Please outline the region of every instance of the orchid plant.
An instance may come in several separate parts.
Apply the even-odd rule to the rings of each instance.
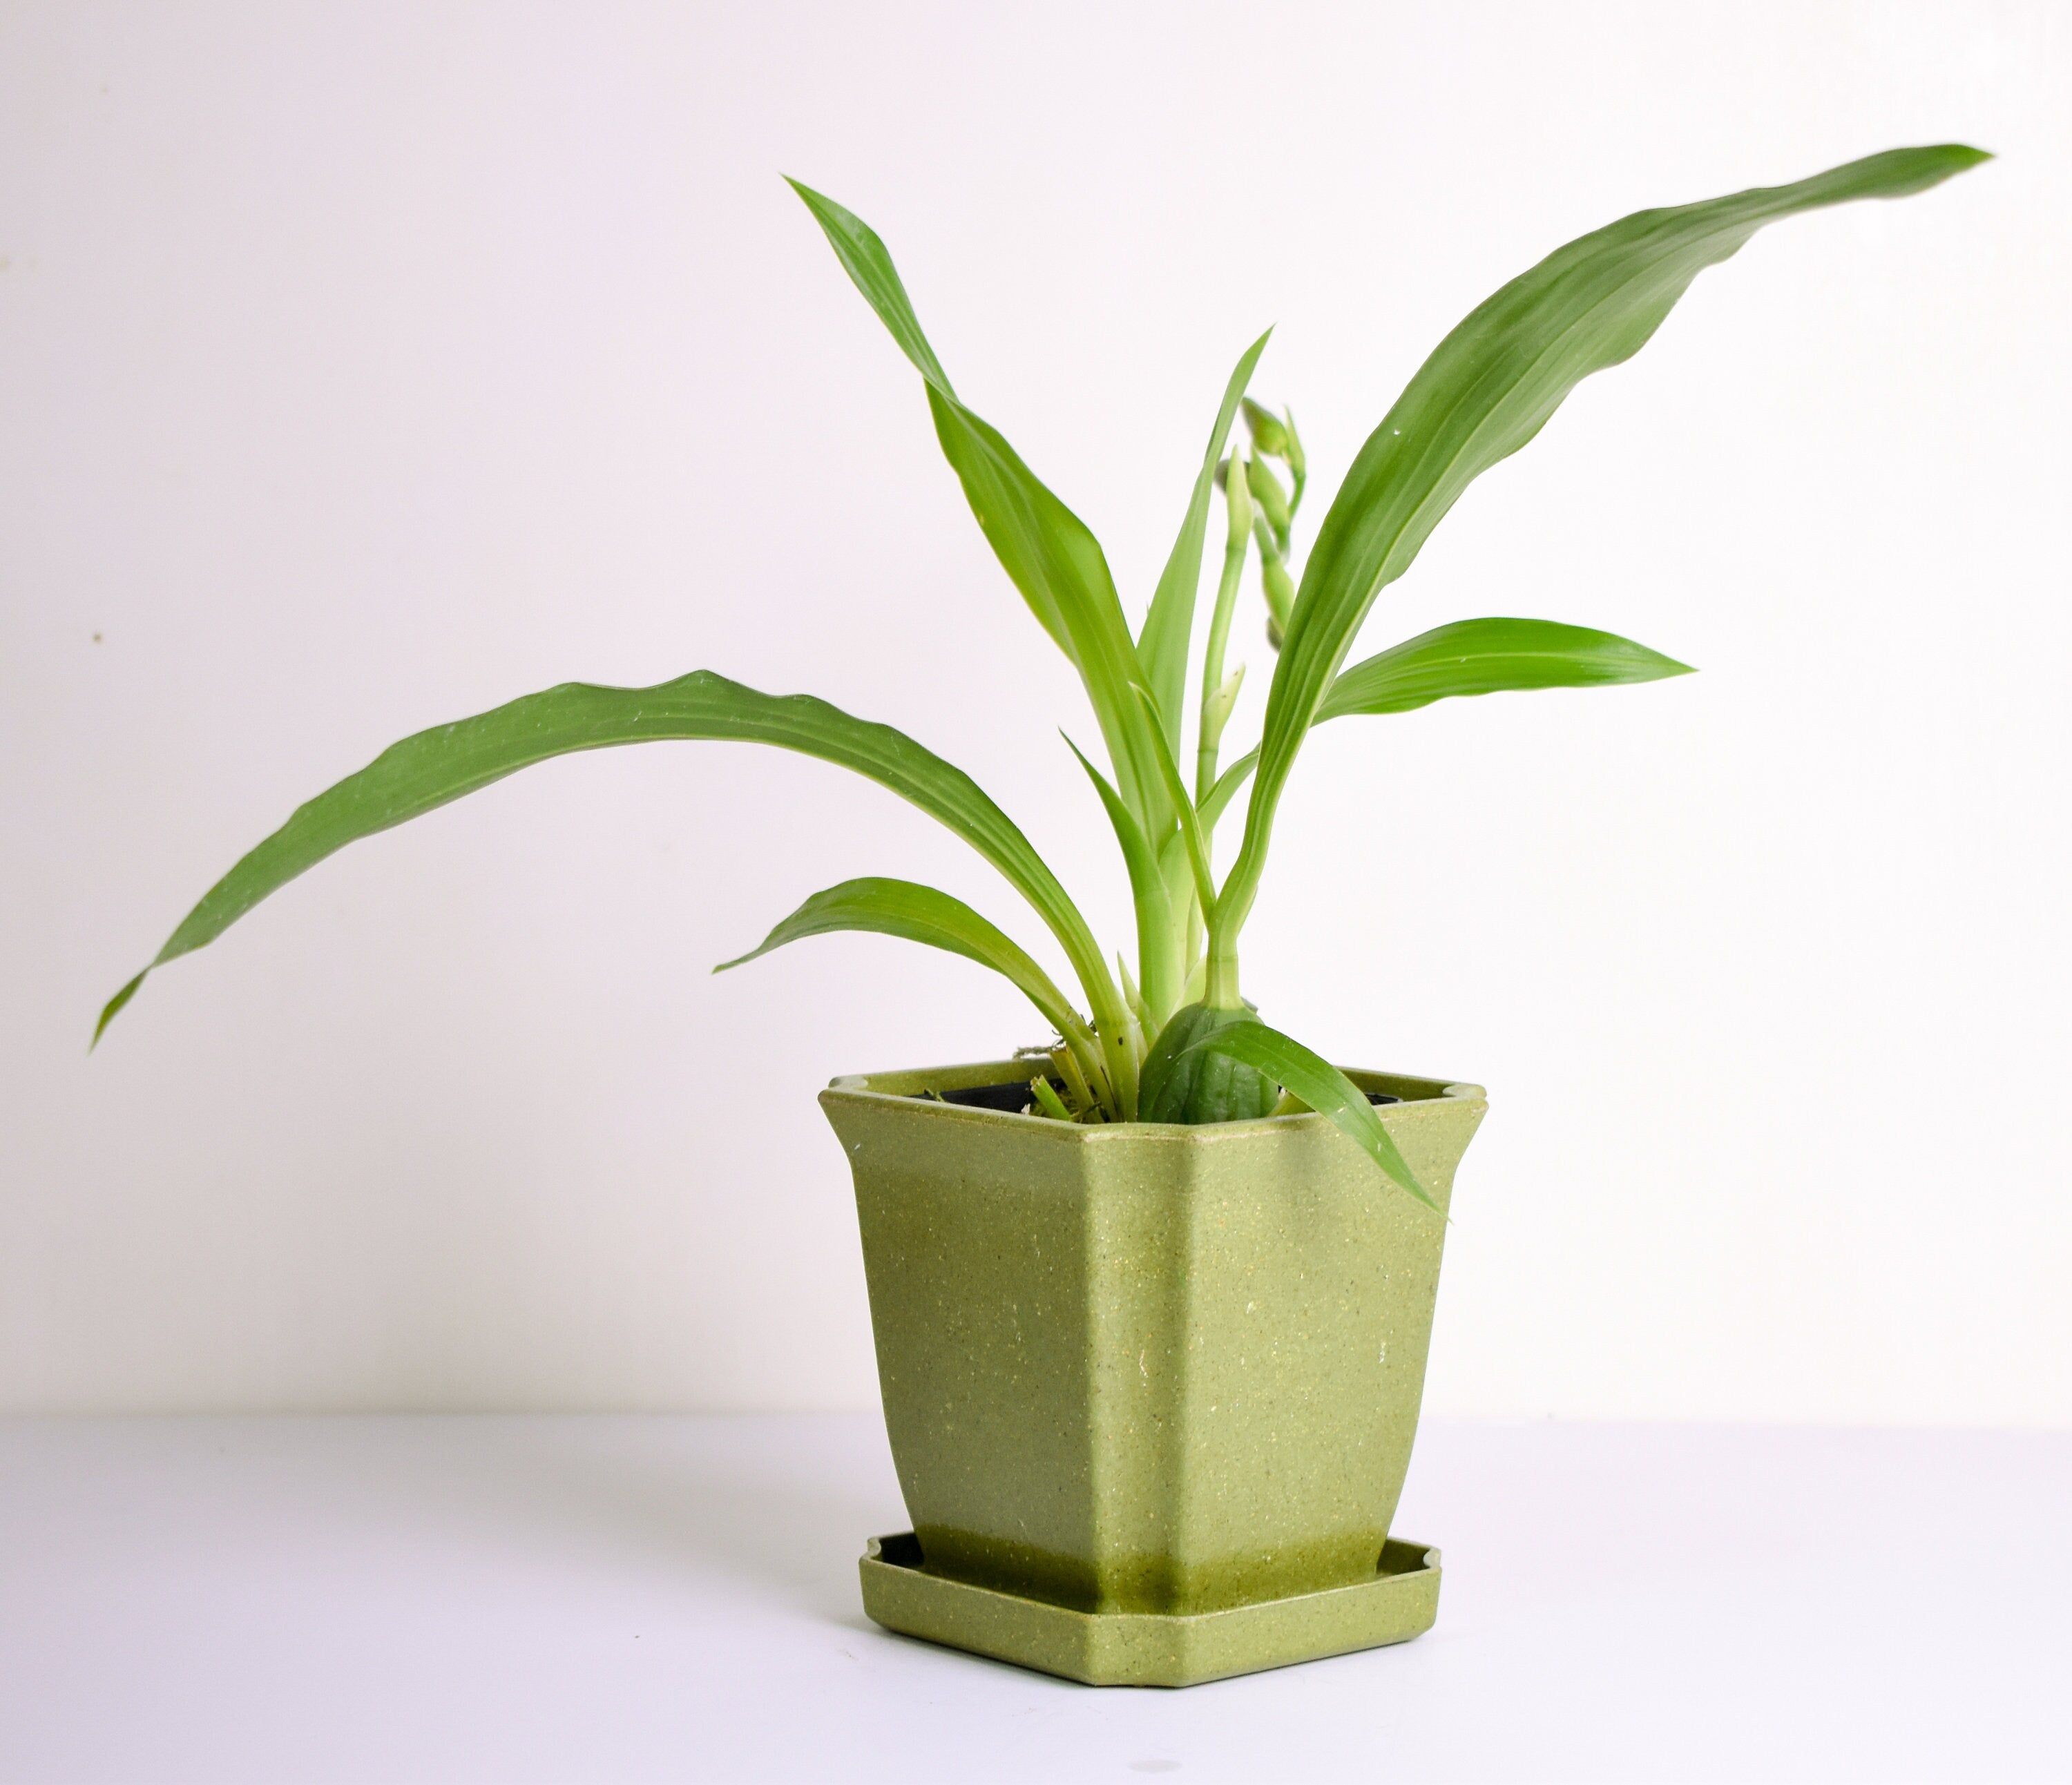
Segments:
[[[1342,1128],[1405,1191],[1429,1201],[1362,1091],[1315,1053],[1262,1022],[1241,993],[1240,943],[1265,871],[1276,811],[1305,739],[1321,723],[1498,691],[1635,683],[1686,673],[1686,666],[1622,637],[1542,619],[1458,620],[1344,667],[1370,609],[1474,478],[1530,441],[1582,377],[1629,359],[1649,339],[1700,270],[1729,257],[1766,223],[1845,201],[1916,194],[1988,158],[1949,145],[1891,150],[1787,185],[1632,215],[1563,247],[1483,302],[1438,345],[1364,444],[1330,502],[1297,578],[1293,538],[1309,471],[1292,413],[1272,414],[1248,395],[1266,335],[1245,350],[1227,382],[1170,556],[1133,633],[1100,546],[1086,526],[960,396],[929,343],[882,240],[853,212],[793,181],[846,272],[922,378],[939,444],[1008,579],[1083,679],[1108,767],[1073,748],[1116,833],[1134,904],[1135,962],[1105,952],[1067,890],[1007,814],[968,776],[898,729],[855,717],[808,695],[767,696],[705,670],[641,689],[568,683],[405,739],[304,806],[228,872],[101,1014],[96,1041],[153,969],[208,944],[257,903],[331,853],[555,755],[625,744],[692,739],[761,742],[814,756],[875,780],[948,826],[999,870],[1051,933],[1077,981],[1076,999],[1001,928],[948,893],[903,880],[856,879],[815,894],[731,967],[804,937],[842,930],[881,932],[959,954],[1001,973],[1030,999],[1058,1037],[1030,1083],[1030,1115],[1066,1122],[1212,1122],[1314,1110]],[[1225,661],[1248,564],[1256,556],[1275,663],[1258,745],[1225,765],[1222,742],[1244,679]],[[1191,782],[1184,731],[1204,556],[1219,491],[1224,523],[1220,569],[1195,673]],[[1219,823],[1250,786],[1236,858],[1219,879],[1215,846]]]

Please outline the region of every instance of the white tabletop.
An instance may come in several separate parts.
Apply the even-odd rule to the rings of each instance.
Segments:
[[[1445,1553],[1439,1625],[1415,1643],[1174,1693],[1083,1688],[885,1634],[861,1617],[854,1564],[866,1536],[905,1528],[882,1434],[874,1419],[840,1416],[0,1421],[0,1777],[10,1781],[598,1780],[1556,1779],[2072,1779],[2072,1436],[1540,1424],[1428,1427],[1396,1529]]]

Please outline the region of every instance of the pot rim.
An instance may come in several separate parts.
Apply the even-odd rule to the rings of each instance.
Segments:
[[[926,1089],[959,1089],[1004,1083],[1035,1073],[1036,1060],[1009,1058],[919,1069],[902,1069],[837,1076],[820,1094],[823,1102],[832,1098],[898,1106],[924,1120],[958,1119],[984,1125],[1008,1125],[1005,1130],[1042,1131],[1067,1142],[1111,1144],[1134,1139],[1186,1139],[1207,1141],[1282,1130],[1293,1124],[1326,1124],[1327,1118],[1314,1112],[1242,1121],[1196,1125],[1140,1122],[1080,1126],[1047,1118],[931,1100],[919,1094]],[[1486,1102],[1485,1087],[1474,1082],[1348,1067],[1341,1069],[1363,1090],[1389,1093],[1402,1101],[1377,1110],[1383,1117],[1433,1102]]]

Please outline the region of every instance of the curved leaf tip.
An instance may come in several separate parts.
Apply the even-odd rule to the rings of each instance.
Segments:
[[[1694,673],[1692,667],[1614,634],[1544,620],[1486,618],[1451,622],[1400,643],[1339,674],[1318,708],[1318,723],[1349,714],[1380,714],[1406,712],[1445,698],[1562,687],[1585,687],[1652,681]]]
[[[701,670],[669,682],[635,689],[568,683],[405,739],[296,810],[286,823],[239,860],[196,905],[147,965],[146,973],[208,944],[257,903],[350,843],[393,827],[549,757],[590,749],[667,740],[747,742],[784,748],[851,769],[884,786],[945,824],[980,851],[1035,906],[1098,999],[1108,987],[1106,964],[1083,917],[1019,829],[967,776],[895,729],[859,720],[808,696],[771,696]],[[145,975],[139,974],[103,1008],[96,1038],[135,994]]]
[[[836,201],[787,174],[782,176],[816,218],[841,265],[911,361],[931,386],[954,401],[956,394],[919,323],[898,273],[883,240],[867,223]]]
[[[110,999],[101,1011],[89,1044],[88,1053],[94,1050],[110,1023],[133,998],[151,970],[147,967],[137,974]]]
[[[1962,172],[1996,158],[1995,154],[1969,144],[1951,143],[1933,146],[1920,151],[1900,150],[1887,152],[1894,156],[1914,155],[1939,158],[1940,166],[1930,165],[1925,169],[1919,190],[1923,190]],[[1892,195],[1908,195],[1906,191],[1896,189]]]
[[[1087,1025],[1045,970],[1015,942],[971,907],[938,889],[900,880],[869,876],[845,882],[813,895],[775,927],[757,948],[713,967],[713,973],[728,970],[800,939],[842,932],[876,933],[916,942],[964,957],[998,972],[1023,992],[1098,1076],[1101,1063]]]
[[[1211,1012],[1206,1023],[1198,1018],[1166,1066],[1170,1071],[1182,1070],[1190,1057],[1218,1054],[1264,1073],[1357,1144],[1386,1177],[1437,1213],[1437,1204],[1416,1179],[1364,1093],[1338,1069],[1288,1036],[1246,1013]]]
[[[1274,673],[1244,842],[1219,902],[1212,950],[1231,951],[1260,882],[1276,809],[1297,752],[1379,589],[1408,570],[1431,532],[1474,478],[1532,440],[1582,379],[1628,360],[1651,339],[1700,272],[1735,255],[1762,227],[1785,217],[1854,200],[1897,198],[1926,191],[1990,158],[1969,145],[1943,144],[1892,150],[1846,163],[1790,185],[1753,189],[1690,205],[1638,211],[1561,247],[1478,305],[1433,351],[1356,456],[1315,537]]]

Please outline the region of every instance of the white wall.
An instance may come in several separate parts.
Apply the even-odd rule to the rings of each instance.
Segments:
[[[1135,609],[1157,573],[1226,368],[1260,326],[1280,325],[1256,388],[1301,416],[1324,494],[1424,353],[1473,302],[1560,241],[1629,210],[1790,178],[1892,144],[1968,138],[2003,158],[1924,198],[1790,222],[1702,281],[1638,361],[1586,384],[1535,445],[1475,487],[1375,613],[1369,647],[1455,616],[1523,612],[1624,630],[1704,669],[1654,687],[1461,703],[1322,733],[1289,799],[1246,969],[1268,1015],[1344,1060],[1483,1080],[1493,1113],[1462,1176],[1431,1390],[1448,1413],[2065,1424],[2072,1418],[2065,431],[2072,33],[2057,6],[1751,5],[968,8],[14,5],[0,20],[0,1403],[12,1408],[718,1408],[869,1405],[875,1389],[845,1170],[812,1098],[835,1072],[990,1055],[1042,1027],[977,969],[879,939],[830,939],[709,979],[808,891],[861,872],[935,880],[1030,934],[985,869],[888,795],[798,759],[688,745],[560,761],[334,860],[149,987],[89,1063],[90,1017],[217,874],[301,800],[405,732],[569,676],[637,683],[705,665],[901,723],[992,787],[1121,941],[1120,868],[1055,726],[1090,733],[1071,679],[990,560],[934,447],[919,388],[776,176],[788,170],[849,201],[882,230],[959,384],[1096,527]]]

